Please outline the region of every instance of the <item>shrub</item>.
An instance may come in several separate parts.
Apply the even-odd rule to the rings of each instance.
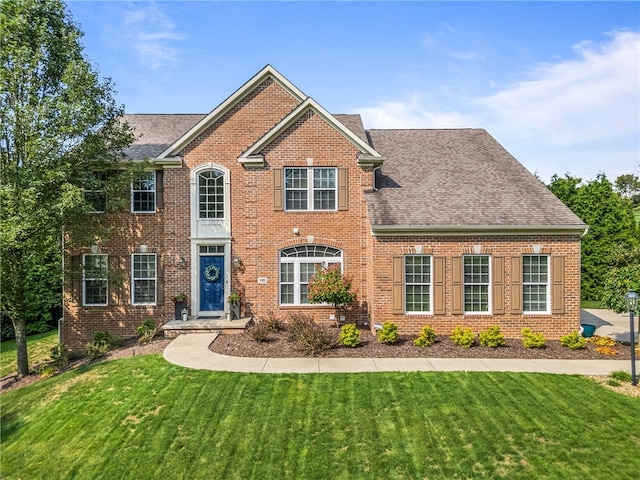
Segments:
[[[136,331],[138,336],[138,341],[141,343],[146,343],[151,341],[155,336],[157,332],[157,327],[154,321],[150,319],[145,319],[141,325],[137,327]]]
[[[110,332],[106,331],[98,331],[94,333],[94,344],[103,344],[107,346],[107,351],[112,350],[118,348],[122,345],[122,339],[116,335]]]
[[[268,341],[268,337],[270,330],[269,326],[265,320],[259,320],[248,328],[246,331],[250,338],[251,338],[258,343],[262,343]]]
[[[110,349],[106,343],[98,342],[93,342],[87,344],[85,348],[87,356],[92,360],[95,360],[107,354]]]
[[[398,326],[394,322],[388,321],[383,323],[382,329],[378,331],[377,338],[381,343],[390,344],[397,342],[398,338]]]
[[[51,376],[56,372],[56,368],[54,365],[50,364],[41,364],[43,365],[39,365],[36,369],[36,373],[42,378],[46,378]]]
[[[422,328],[420,333],[418,337],[413,342],[415,346],[421,347],[425,347],[434,344],[436,340],[436,336],[434,328],[431,326],[427,325]]]
[[[463,348],[469,348],[474,345],[475,341],[475,337],[471,329],[472,328],[464,328],[464,330],[461,326],[457,326],[452,332],[450,339],[456,344]]]
[[[289,315],[288,321],[286,322],[285,327],[287,334],[288,340],[292,342],[296,342],[307,330],[312,329],[316,325],[312,317],[304,314],[295,313]]]
[[[301,331],[296,340],[296,346],[298,350],[307,355],[316,355],[331,349],[335,346],[334,338],[328,328],[314,323],[312,326]]]
[[[524,348],[544,348],[546,342],[542,333],[533,332],[528,328],[524,328],[521,332],[523,336],[522,340]]]
[[[59,366],[63,366],[68,364],[70,360],[70,352],[67,346],[63,343],[59,343],[52,347],[50,351],[50,358],[55,365]]]
[[[343,345],[347,347],[357,347],[360,343],[360,331],[355,324],[346,324],[341,327],[341,332],[339,336],[338,342]]]
[[[285,327],[284,322],[278,317],[273,314],[273,312],[268,312],[267,318],[264,320],[268,329],[275,333],[282,331]]]
[[[492,348],[496,348],[502,346],[506,346],[506,342],[503,335],[500,330],[500,326],[492,326],[479,333],[479,341],[482,346],[487,346]]]
[[[569,348],[573,350],[584,349],[586,345],[586,338],[583,337],[576,331],[568,334],[560,338],[561,345]]]

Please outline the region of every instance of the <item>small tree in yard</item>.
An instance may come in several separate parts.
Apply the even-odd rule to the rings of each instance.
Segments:
[[[339,264],[333,264],[327,267],[319,266],[316,270],[316,272],[311,278],[308,285],[308,298],[309,302],[314,304],[323,303],[331,304],[334,308],[337,323],[339,322],[341,311],[356,298],[356,294],[351,291],[352,286],[352,282],[350,278],[343,275]]]

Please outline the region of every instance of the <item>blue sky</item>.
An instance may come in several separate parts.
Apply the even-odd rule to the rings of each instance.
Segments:
[[[640,174],[640,11],[639,2],[174,2],[68,1],[67,8],[85,33],[83,40],[86,55],[103,76],[114,80],[118,100],[129,113],[208,113],[264,66],[270,63],[299,88],[333,113],[360,113],[366,128],[485,128],[530,170],[546,181],[554,174],[568,173],[588,180],[603,172],[611,180],[624,173]]]

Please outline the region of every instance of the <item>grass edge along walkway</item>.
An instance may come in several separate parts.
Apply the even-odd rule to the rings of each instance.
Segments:
[[[2,461],[0,472],[3,478],[146,479],[163,478],[288,479],[431,478],[634,478],[640,466],[637,422],[640,400],[611,392],[585,377],[563,375],[460,372],[424,372],[298,375],[294,374],[265,375],[191,370],[169,364],[159,355],[148,355],[95,364],[2,395]]]

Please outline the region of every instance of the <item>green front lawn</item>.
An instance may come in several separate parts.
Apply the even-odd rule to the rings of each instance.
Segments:
[[[586,309],[601,309],[603,308],[600,302],[598,301],[586,300],[582,300],[581,303],[581,308]]]
[[[64,374],[2,395],[2,459],[0,474],[4,479],[48,479],[55,478],[94,479],[331,479],[582,478],[587,479],[635,478],[640,467],[638,420],[640,400],[611,392],[584,377],[562,375],[454,372],[280,375],[194,371],[168,364],[157,354],[101,363]]]
[[[51,348],[58,343],[58,334],[56,329],[48,332],[27,336],[27,352],[29,359],[29,364],[30,368],[40,363],[45,362],[50,360]],[[17,372],[17,364],[15,340],[11,340],[0,343],[0,378],[15,372]]]

